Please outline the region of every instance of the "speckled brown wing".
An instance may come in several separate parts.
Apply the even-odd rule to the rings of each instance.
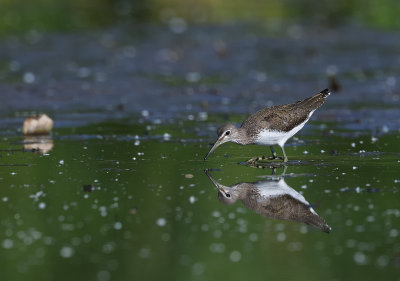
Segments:
[[[309,206],[292,197],[290,194],[285,194],[274,197],[269,198],[264,201],[257,200],[257,198],[250,196],[246,198],[243,202],[247,207],[253,210],[257,213],[261,215],[275,219],[289,220],[301,222],[315,227],[325,232],[330,232],[330,228],[327,224],[324,219],[319,216],[311,211]]]
[[[268,107],[261,110],[250,116],[243,122],[241,127],[246,129],[250,135],[251,134],[263,129],[267,129],[287,132],[307,120],[311,111],[315,110],[323,104],[329,94],[329,90],[327,89],[307,99],[298,101],[294,103],[283,105]]]

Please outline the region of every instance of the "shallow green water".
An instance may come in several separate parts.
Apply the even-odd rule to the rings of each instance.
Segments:
[[[192,121],[176,122],[169,125],[138,124],[115,121],[76,129],[58,128],[53,135],[53,148],[45,154],[22,150],[22,138],[14,135],[4,136],[0,143],[0,270],[3,280],[211,280],[217,279],[242,280],[250,276],[254,280],[377,280],[397,280],[400,272],[400,251],[399,232],[400,218],[399,195],[400,179],[398,171],[400,160],[397,146],[400,135],[396,132],[374,137],[368,132],[359,132],[349,137],[346,131],[337,130],[336,124],[310,124],[295,138],[288,142],[286,150],[291,161],[286,171],[285,181],[292,188],[303,195],[316,211],[332,228],[330,235],[299,222],[275,220],[258,215],[239,202],[229,206],[220,202],[217,197],[217,190],[203,171],[208,168],[215,179],[227,186],[242,182],[253,182],[271,179],[272,170],[249,167],[238,163],[268,151],[266,147],[225,145],[215,151],[206,162],[202,160],[213,140],[209,136],[210,126],[218,124]],[[207,131],[202,134],[197,132],[196,127]],[[275,175],[281,174],[284,168],[278,168]]]

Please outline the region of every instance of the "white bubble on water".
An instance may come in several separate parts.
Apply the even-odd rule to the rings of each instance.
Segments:
[[[151,254],[151,250],[147,248],[141,248],[139,251],[139,257],[144,259],[149,258]]]
[[[23,81],[28,84],[34,83],[35,81],[35,77],[34,73],[30,72],[27,72],[23,74]]]
[[[105,270],[102,270],[98,272],[97,277],[98,281],[109,281],[111,277],[111,276],[110,272]]]
[[[14,245],[14,244],[13,240],[9,239],[5,239],[4,241],[3,239],[2,246],[5,249],[11,249]]]
[[[64,164],[64,160],[60,160],[59,163],[59,164],[63,165]]]
[[[362,252],[356,252],[353,257],[354,260],[356,264],[361,265],[365,265],[367,262],[367,256]]]
[[[165,218],[158,218],[156,222],[156,223],[159,227],[163,227],[165,226],[167,222]]]
[[[68,246],[65,246],[61,248],[60,253],[61,257],[66,258],[70,258],[74,255],[75,251],[72,247]]]
[[[238,262],[240,261],[242,256],[240,252],[235,250],[236,251],[233,251],[231,252],[229,257],[232,262]]]
[[[389,233],[390,238],[391,237],[395,237],[394,238],[398,236],[399,232],[397,229],[391,229]]]
[[[46,207],[46,203],[42,202],[41,201],[38,205],[39,209],[45,209]]]
[[[192,267],[192,271],[194,275],[201,275],[205,270],[205,266],[201,263],[194,263]]]
[[[286,234],[282,232],[281,232],[279,234],[278,232],[276,239],[278,240],[276,241],[282,242],[286,240]]]
[[[194,204],[197,200],[198,199],[194,196],[190,196],[189,198],[189,202],[192,204]]]
[[[122,223],[120,222],[116,222],[114,225],[114,229],[118,230],[122,229]]]

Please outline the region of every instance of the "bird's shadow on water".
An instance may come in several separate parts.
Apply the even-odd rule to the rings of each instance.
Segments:
[[[218,193],[218,199],[223,203],[230,206],[240,200],[245,207],[262,216],[274,219],[297,221],[314,227],[324,232],[329,233],[331,228],[322,217],[316,213],[309,202],[305,199],[303,195],[298,192],[286,183],[285,179],[286,165],[283,172],[280,176],[267,177],[267,180],[262,180],[254,182],[240,182],[230,186],[225,186],[214,179],[211,175],[210,170],[205,170],[205,173],[217,189]]]

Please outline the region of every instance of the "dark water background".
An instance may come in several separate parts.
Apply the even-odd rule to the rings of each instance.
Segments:
[[[145,18],[138,20],[134,12],[123,14],[127,6],[136,7],[136,2],[99,2],[95,8],[88,2],[60,1],[58,5],[35,1],[37,10],[27,3],[21,14],[27,13],[36,20],[16,15],[19,1],[0,11],[2,36],[0,43],[0,262],[1,280],[213,280],[218,278],[234,280],[249,278],[256,280],[400,280],[399,146],[400,94],[397,82],[400,75],[400,39],[398,31],[397,1],[384,1],[379,4],[337,1],[331,8],[298,1],[266,2],[259,7],[251,1],[244,7],[235,2],[224,10],[208,8],[225,4],[199,2],[198,14],[193,15],[185,4],[166,7],[154,0],[137,10]],[[225,185],[276,179],[284,170],[258,169],[241,164],[247,159],[269,153],[268,147],[226,144],[214,152],[207,161],[203,160],[218,127],[227,122],[240,123],[248,114],[266,106],[290,102],[307,97],[327,87],[331,88],[332,94],[304,128],[286,144],[286,151],[291,161],[286,169],[285,182],[304,197],[332,228],[330,235],[298,222],[275,220],[258,215],[240,202],[228,206],[218,200],[216,189],[204,172],[207,168],[215,179]],[[56,122],[51,138],[22,138],[20,128],[25,116],[46,111]],[[41,143],[42,151],[31,151],[31,143]]]

